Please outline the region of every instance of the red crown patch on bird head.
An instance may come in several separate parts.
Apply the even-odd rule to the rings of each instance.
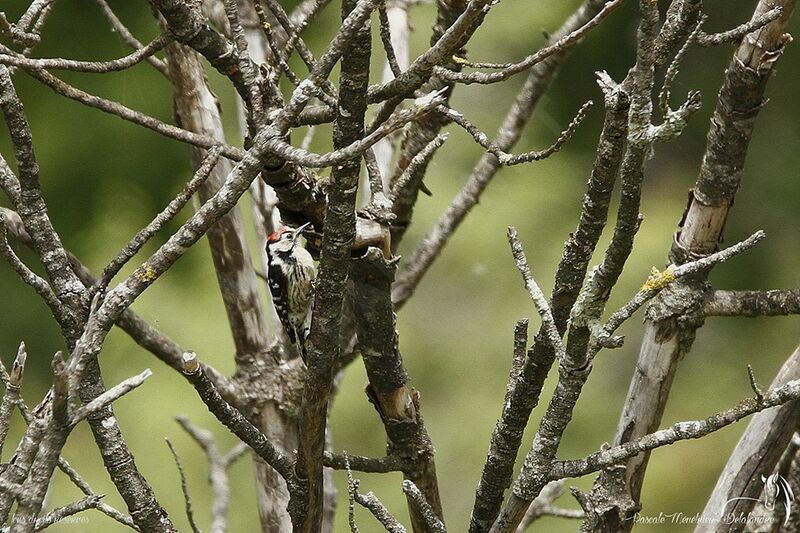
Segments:
[[[281,237],[284,233],[290,230],[291,229],[287,227],[283,227],[271,233],[270,233],[267,239],[268,243],[277,242]]]

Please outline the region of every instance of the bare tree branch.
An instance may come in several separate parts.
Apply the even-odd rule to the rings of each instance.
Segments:
[[[467,42],[491,8],[492,4],[491,0],[469,0],[459,17],[453,23],[429,49],[415,59],[402,75],[378,87],[371,87],[369,94],[370,102],[388,100],[394,97],[410,95],[427,81],[436,66],[451,60],[452,56]]]
[[[767,476],[772,472],[796,430],[796,422],[800,413],[800,402],[795,401],[784,404],[780,408],[758,413],[753,417],[735,447],[720,475],[702,514],[710,520],[696,528],[697,533],[719,532],[730,529],[741,531],[744,525],[725,524],[724,518],[730,516],[746,516],[752,510],[755,503],[749,498],[757,498],[763,488],[762,476]],[[769,387],[773,390],[800,378],[800,348],[794,351],[784,363]],[[713,518],[720,518],[719,522],[714,522]]]
[[[149,116],[131,109],[123,105],[88,93],[72,86],[43,70],[25,70],[25,72],[63,96],[100,110],[149,129],[166,136],[191,145],[209,149],[220,144],[218,140],[208,136],[196,134],[178,127],[168,124]],[[222,155],[238,162],[245,154],[241,149],[227,145],[222,145]]]
[[[183,369],[182,355],[186,351],[171,339],[152,326],[128,308],[118,319],[117,324],[123,330],[139,345],[152,353],[167,365],[182,373]],[[17,240],[28,246],[32,244],[19,215],[15,212],[5,208],[0,208],[0,212],[6,219],[6,229]],[[211,380],[226,400],[233,403],[235,396],[234,385],[216,369],[206,366],[205,370]],[[94,278],[85,266],[71,253],[67,252],[72,267],[76,274],[87,288],[98,284],[98,280]]]
[[[142,385],[146,379],[152,375],[151,369],[147,369],[138,375],[127,379],[115,386],[109,389],[89,402],[76,409],[72,415],[70,423],[74,426],[78,422],[88,417],[127,393]]]
[[[368,473],[384,473],[403,470],[403,459],[395,455],[390,455],[379,458],[364,457],[347,454],[335,454],[325,451],[323,458],[324,466],[338,470],[346,470],[348,466],[353,470]]]
[[[0,457],[10,426],[10,419],[14,409],[20,401],[20,388],[24,373],[25,364],[27,359],[27,355],[25,343],[21,342],[10,373],[6,374],[5,366],[0,369],[3,374],[3,379],[5,387],[5,391],[0,404]]]
[[[361,164],[359,156],[333,168],[325,216],[320,260],[316,282],[311,327],[307,343],[309,367],[303,394],[304,401],[300,427],[300,445],[298,450],[297,469],[299,476],[307,481],[307,494],[290,508],[296,530],[311,533],[317,531],[321,525],[324,506],[323,489],[323,457],[330,390],[333,380],[334,364],[340,353],[340,333],[344,296],[350,265],[350,256],[356,233],[355,205]],[[349,23],[359,25],[350,29],[349,50],[342,58],[339,93],[340,97],[333,132],[333,146],[335,150],[364,138],[364,119],[367,106],[366,94],[368,89],[371,46],[371,28],[365,20],[375,3],[369,0],[345,0],[342,4],[342,29],[337,37],[344,35]],[[333,57],[338,42],[334,40],[312,70],[309,80],[313,79],[316,72],[327,72],[326,60]],[[291,109],[291,101],[284,110]],[[299,94],[295,91],[292,100]]]
[[[713,34],[700,33],[697,37],[696,41],[699,46],[715,46],[725,43],[738,41],[747,35],[761,28],[767,24],[775,20],[782,15],[782,7],[778,6],[768,11],[757,15],[753,19],[730,30]]]
[[[605,97],[606,115],[586,193],[582,202],[580,220],[577,229],[565,244],[563,256],[556,273],[552,301],[553,316],[560,334],[565,330],[570,310],[577,298],[585,277],[588,265],[607,220],[613,185],[622,160],[627,129],[628,93],[604,73],[599,73],[598,78]],[[537,404],[546,378],[556,355],[543,327],[521,370],[519,379],[504,404],[513,408],[504,407],[501,419],[492,435],[489,451],[477,491],[469,533],[488,531],[500,510],[505,489],[509,487],[517,454],[530,413]]]
[[[86,73],[104,73],[125,70],[145,60],[164,48],[173,38],[168,35],[162,35],[151,41],[148,45],[138,49],[130,55],[118,59],[106,61],[83,61],[59,58],[49,58],[29,59],[22,55],[10,54],[5,50],[0,49],[0,64],[10,65],[32,69],[49,69],[74,71]]]
[[[764,102],[764,92],[774,64],[780,56],[787,39],[783,34],[793,10],[794,0],[774,2],[765,0],[758,3],[753,19],[777,6],[782,7],[782,16],[746,37],[737,49],[727,71],[708,134],[707,145],[698,179],[670,251],[670,261],[678,264],[715,252],[721,238],[728,212],[742,177],[744,164],[755,121]],[[644,336],[635,375],[629,390],[614,442],[618,445],[654,431],[660,422],[678,363],[690,349],[697,330],[702,324],[701,309],[704,277],[673,286],[649,306]],[[649,454],[642,454],[631,459],[626,466],[627,491],[634,502],[638,501]],[[627,516],[633,509],[620,509],[619,516]],[[597,483],[605,483],[602,474]]]
[[[402,462],[404,477],[420,489],[438,517],[443,517],[443,513],[434,458],[434,449],[423,420],[418,392],[409,385],[409,378],[402,360],[390,291],[397,261],[387,260],[381,251],[371,247],[366,254],[352,261],[351,274],[353,280],[356,323],[359,347],[369,380],[366,392],[382,421],[388,438],[389,454],[404,458],[415,457],[414,462]],[[428,521],[409,498],[409,510],[414,531],[426,531]]]
[[[132,50],[111,60],[79,60],[60,54],[31,59],[56,0],[29,0],[17,22],[0,17],[0,110],[9,128],[14,160],[0,159],[0,185],[14,209],[0,208],[0,253],[48,305],[61,328],[69,358],[57,351],[52,363],[53,387],[34,410],[20,396],[24,348],[10,374],[0,365],[5,394],[0,402],[0,449],[6,442],[15,406],[28,425],[9,462],[0,469],[0,517],[14,533],[43,529],[74,513],[93,508],[138,531],[174,531],[174,526],[138,469],[110,405],[144,382],[150,370],[106,390],[98,359],[114,324],[185,377],[212,414],[240,440],[223,456],[210,432],[178,420],[208,457],[212,533],[227,530],[230,499],[228,468],[248,450],[254,462],[261,531],[331,532],[337,497],[331,481],[336,469],[347,470],[349,529],[357,531],[355,503],[365,506],[388,532],[407,531],[374,494],[360,495],[352,472],[401,473],[413,532],[446,531],[434,448],[422,415],[419,393],[411,386],[401,354],[395,316],[502,166],[538,161],[557,152],[572,137],[592,103],[587,103],[548,149],[513,154],[534,108],[570,49],[621,5],[623,0],[585,0],[541,49],[517,62],[468,61],[469,40],[488,22],[495,0],[436,0],[429,46],[413,60],[408,59],[412,6],[432,0],[342,0],[341,25],[316,56],[303,33],[331,0],[302,0],[290,15],[280,0],[148,0],[156,20],[149,45],[138,41],[104,0],[95,0],[112,28]],[[759,474],[772,475],[781,452],[779,472],[788,474],[798,451],[786,443],[800,391],[791,369],[765,393],[747,365],[754,397],[710,418],[656,430],[677,364],[707,315],[756,316],[800,314],[797,291],[714,291],[705,281],[711,268],[756,244],[763,232],[720,252],[718,246],[771,69],[791,38],[784,34],[795,0],[762,0],[749,23],[712,35],[700,30],[706,19],[701,0],[671,0],[664,11],[652,0],[640,0],[635,63],[621,84],[598,72],[606,114],[576,231],[566,241],[550,301],[535,281],[515,229],[508,228],[512,253],[542,323],[530,348],[527,319],[517,322],[505,397],[476,492],[469,533],[521,531],[543,514],[584,521],[582,531],[626,531],[632,527],[649,450],[688,438],[699,438],[754,412],[769,442],[743,439],[730,463],[750,478],[722,477],[716,498],[771,492],[757,485]],[[99,281],[65,248],[48,215],[30,128],[12,77],[18,68],[61,95],[188,144],[196,175],[110,263]],[[704,163],[664,271],[653,269],[641,289],[613,313],[605,308],[631,254],[639,226],[646,166],[657,144],[678,137],[701,103],[695,90],[673,109],[670,95],[682,60],[694,47],[739,41],[712,122]],[[131,311],[133,303],[206,234],[235,347],[236,375],[224,377]],[[616,440],[583,459],[559,461],[558,451],[598,352],[624,344],[616,330],[645,307],[645,342]],[[279,224],[308,227],[305,245],[319,263],[305,359],[290,358],[264,304],[250,246],[261,248],[261,272],[273,271],[262,244]],[[442,128],[452,123],[486,151],[462,189],[395,276],[400,258],[394,255],[412,220],[432,159],[447,137]],[[329,413],[345,367],[361,354],[369,381],[366,392],[385,429],[387,448],[383,458],[334,453]],[[100,74],[129,69],[145,61],[170,78],[177,126],[75,88],[49,73],[49,68]],[[449,105],[456,85],[499,83],[528,69],[527,79],[493,139]],[[60,454],[73,428],[87,418],[107,470],[131,516],[106,505]],[[512,474],[526,427],[554,361],[558,360],[558,380],[516,481]],[[199,191],[196,209],[132,274],[111,285],[124,266]],[[80,499],[46,514],[46,497],[57,467],[84,493]],[[593,493],[572,492],[583,510],[556,507],[565,478],[599,472]],[[612,237],[599,266],[587,269],[608,219],[617,174],[622,188]],[[220,104],[238,93],[240,137],[227,142]],[[209,88],[205,62],[218,71],[229,92],[218,101]],[[332,138],[311,140],[313,129],[293,140],[293,128],[331,123]],[[238,202],[250,190],[255,237],[245,231]],[[16,256],[18,242],[35,250],[46,274]],[[183,468],[172,444],[193,531],[197,531]],[[384,78],[370,87],[370,66],[385,61]],[[658,370],[658,390],[638,385],[643,375]],[[371,24],[379,28],[382,50],[372,51]],[[362,205],[356,206],[359,183],[363,183]]]
[[[144,45],[139,41],[135,37],[120,20],[109,6],[106,0],[95,0],[97,4],[104,16],[108,21],[113,31],[131,48],[135,50],[143,49]],[[164,61],[154,57],[149,56],[146,60],[164,76],[168,76],[168,68]]]
[[[703,313],[707,316],[743,316],[750,317],[794,315],[800,313],[800,289],[787,289],[785,290],[750,291],[732,291],[716,290],[708,292],[703,307]]]
[[[167,223],[173,218],[191,198],[194,193],[205,183],[218,161],[221,149],[216,147],[211,149],[201,165],[197,170],[193,177],[173,200],[144,228],[138,232],[110,263],[106,266],[98,283],[101,288],[107,287],[111,280],[128,261]]]
[[[593,101],[587,101],[579,110],[576,115],[567,127],[551,145],[543,150],[533,151],[517,155],[505,152],[491,141],[487,135],[482,132],[457,111],[442,107],[438,109],[454,122],[467,131],[479,145],[483,146],[488,152],[497,156],[501,165],[509,166],[543,160],[559,151],[572,137],[588,111],[593,105]]]
[[[71,347],[76,344],[81,331],[88,302],[87,293],[72,269],[66,252],[49,219],[39,184],[39,168],[35,158],[30,130],[20,101],[16,94],[7,67],[0,65],[0,105],[10,130],[19,170],[19,199],[16,205],[28,235],[46,270],[57,296],[69,313],[60,323],[67,345]],[[104,462],[115,484],[130,508],[139,510],[133,517],[141,524],[157,523],[168,530],[172,528],[166,514],[155,498],[150,487],[138,471],[110,406],[105,404],[100,412],[92,414],[89,421],[96,441],[103,455]],[[26,491],[29,495],[21,506],[22,527],[32,527],[34,523],[30,518],[36,514],[42,502],[47,481],[52,474],[61,449],[69,432],[65,420],[52,420],[51,429],[43,438],[49,443],[30,465],[31,473],[26,482]],[[81,400],[88,403],[106,392],[97,362],[92,359],[80,390]],[[102,340],[92,349],[100,351]],[[65,397],[65,393],[54,395],[54,399]]]
[[[354,533],[358,532],[354,518],[353,502],[357,502],[362,506],[368,509],[379,522],[383,525],[385,529],[391,533],[405,533],[406,529],[391,514],[371,491],[366,495],[361,495],[358,491],[359,485],[359,481],[353,479],[352,472],[348,461],[349,457],[346,453],[344,458],[348,479],[348,496],[350,500],[349,513],[349,521],[351,529]]]
[[[66,323],[69,319],[68,313],[52,289],[48,282],[36,274],[26,265],[21,260],[16,254],[7,239],[6,222],[4,213],[0,211],[0,254],[18,275],[20,279],[35,290],[47,305],[50,309],[54,317],[60,322]]]
[[[449,71],[442,68],[435,69],[436,74],[448,82],[490,84],[503,81],[516,74],[524,71],[552,56],[563,52],[579,41],[594,28],[598,26],[608,15],[621,5],[624,0],[609,0],[590,20],[577,29],[564,36],[521,61],[496,72],[488,73],[464,73]]]
[[[563,359],[565,356],[565,348],[555,322],[549,305],[543,293],[534,279],[522,246],[519,240],[517,230],[513,227],[508,227],[508,238],[517,267],[521,274],[527,290],[542,321],[542,326],[552,347],[556,354],[556,358]]]
[[[444,525],[437,515],[437,513],[426,500],[424,495],[412,481],[408,480],[403,480],[403,490],[409,499],[413,501],[416,512],[424,518],[430,531],[437,533],[446,533],[446,529]]]
[[[28,46],[37,45],[40,39],[38,35],[21,29],[15,24],[11,23],[4,12],[0,12],[0,31],[9,38],[16,43]]]
[[[681,422],[631,441],[596,452],[583,459],[572,461],[554,462],[550,475],[552,479],[561,479],[567,477],[577,477],[589,474],[618,463],[642,453],[683,440],[700,438],[758,412],[796,400],[800,397],[800,380],[794,380],[767,392],[761,401],[755,398],[749,398],[728,409],[710,416],[703,420]]]
[[[67,517],[77,514],[86,510],[96,508],[100,502],[101,496],[91,495],[83,498],[77,501],[58,508],[44,516],[36,519],[35,524],[34,531],[40,531],[55,524]]]
[[[78,319],[75,315],[86,304],[83,287],[72,271],[59,236],[53,227],[48,215],[46,205],[42,197],[39,182],[39,168],[34,152],[33,142],[28,122],[6,66],[0,64],[0,105],[10,133],[18,166],[20,192],[17,210],[21,216],[34,248],[41,259],[57,297],[65,306],[72,316],[67,315],[62,325],[68,339],[77,337]]]
[[[450,205],[439,218],[433,227],[420,242],[405,264],[404,268],[397,277],[396,286],[393,290],[393,299],[399,308],[410,297],[421,279],[441,252],[451,236],[478,202],[481,195],[494,177],[501,166],[498,158],[492,154],[485,154],[475,167],[467,182]],[[498,148],[507,151],[516,144],[536,105],[552,79],[558,67],[565,57],[566,51],[552,56],[532,68],[529,75],[502,123],[493,142]],[[588,0],[552,35],[554,39],[570,33],[590,19],[606,4],[601,0]]]
[[[579,510],[559,508],[554,506],[554,501],[562,495],[563,491],[563,480],[549,482],[544,488],[541,493],[531,504],[526,512],[525,516],[515,532],[518,533],[524,533],[535,521],[544,516],[573,519],[583,519],[585,516],[583,512]]]
[[[187,352],[184,356],[184,371],[194,386],[202,400],[213,415],[233,433],[249,446],[283,476],[290,488],[296,481],[293,462],[255,427],[244,415],[222,398],[204,373],[203,365],[198,361],[195,353]]]
[[[57,466],[85,496],[97,496],[89,485],[79,474],[63,457],[59,457]],[[138,529],[132,518],[98,499],[94,508],[120,523],[132,529]],[[34,415],[29,409],[25,402],[20,398],[17,405],[24,419],[29,426],[35,423]],[[0,483],[2,483],[2,478],[0,478]]]
[[[204,451],[207,457],[209,469],[209,481],[213,495],[211,512],[212,522],[209,529],[213,533],[224,533],[227,529],[227,521],[230,498],[230,489],[227,471],[230,467],[248,448],[245,443],[240,443],[232,448],[224,457],[220,452],[211,432],[194,426],[185,416],[180,416],[175,419]]]

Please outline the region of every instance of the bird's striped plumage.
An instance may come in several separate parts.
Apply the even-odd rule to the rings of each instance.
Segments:
[[[313,287],[316,274],[312,257],[305,248],[298,244],[296,230],[284,228],[269,236],[266,247],[269,263],[268,282],[276,311],[290,341],[299,347],[301,355],[305,359],[305,340],[308,333],[310,312],[313,301]]]

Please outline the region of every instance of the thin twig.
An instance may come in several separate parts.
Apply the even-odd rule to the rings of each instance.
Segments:
[[[37,34],[22,30],[17,25],[10,22],[4,12],[0,12],[0,33],[4,34],[15,43],[27,46],[34,46],[40,41],[40,37]]]
[[[549,303],[533,277],[532,273],[520,241],[519,240],[517,230],[513,226],[508,228],[508,237],[517,267],[521,274],[527,290],[540,316],[549,341],[559,359],[565,358],[565,348],[553,318]]]
[[[212,522],[210,528],[211,533],[225,532],[228,528],[227,520],[230,498],[230,489],[227,471],[237,459],[241,457],[249,448],[246,443],[241,442],[231,448],[227,454],[222,455],[210,431],[198,427],[193,424],[184,416],[177,416],[176,420],[204,451],[208,461],[209,471],[208,480],[211,486],[213,497],[211,508]]]
[[[299,34],[301,30],[294,25],[279,2],[275,0],[265,0],[269,9],[289,36],[282,54],[275,45],[273,47],[274,53],[279,63],[286,63],[292,50],[295,46],[301,58],[311,73],[317,63],[315,57]],[[330,107],[336,109],[338,94],[332,82],[326,79],[321,82],[321,89],[317,92],[316,96]],[[263,26],[269,24],[262,10],[259,14],[259,6],[256,2],[256,11]]]
[[[778,6],[730,30],[712,34],[707,34],[701,31],[698,34],[695,41],[699,46],[708,47],[738,41],[748,34],[757,30],[780,17],[783,11],[782,7]]]
[[[356,492],[354,495],[355,502],[368,509],[371,513],[389,533],[406,533],[406,529],[389,511],[380,501],[373,492],[369,492],[365,495]]]
[[[73,425],[110,404],[114,401],[142,385],[152,374],[151,369],[147,369],[138,375],[125,380],[101,394],[91,401],[76,409],[72,416],[71,422]]]
[[[501,82],[516,74],[526,70],[554,55],[563,52],[583,38],[588,32],[597,26],[612,12],[622,4],[625,0],[611,0],[590,20],[582,26],[548,46],[527,57],[523,60],[497,72],[485,73],[466,73],[452,71],[441,67],[435,69],[436,74],[444,80],[453,83],[472,84],[470,83],[489,84]]]
[[[22,281],[33,288],[41,297],[50,309],[56,319],[60,321],[64,319],[65,315],[65,309],[48,282],[36,274],[22,262],[8,242],[4,212],[0,211],[0,254],[18,275]]]
[[[300,145],[301,149],[308,151],[313,141],[316,130],[316,126],[311,125],[308,128],[304,136]]]
[[[669,103],[671,86],[678,73],[679,66],[682,60],[689,48],[696,40],[702,26],[706,19],[706,16],[701,16],[697,21],[694,27],[690,32],[686,40],[676,54],[666,71],[658,99],[661,112],[666,117],[669,113]]]
[[[355,523],[354,508],[354,502],[358,503],[369,510],[378,521],[383,525],[385,529],[391,533],[406,533],[405,528],[398,522],[371,491],[366,495],[361,495],[358,491],[360,481],[353,478],[348,455],[345,451],[342,457],[343,465],[347,473],[348,487],[348,521],[350,526],[351,532],[358,533],[358,529]]]
[[[384,196],[383,183],[384,181],[374,152],[372,148],[365,150],[363,155],[367,172],[369,184],[371,201],[374,202],[377,197]]]
[[[144,127],[181,142],[208,149],[218,145],[222,146],[222,155],[230,159],[237,161],[241,160],[245,153],[242,149],[228,145],[223,145],[217,139],[204,135],[200,135],[166,123],[120,104],[85,92],[70,85],[46,71],[32,69],[25,72],[63,96],[88,106],[119,117],[125,120]]]
[[[390,198],[393,203],[394,201],[403,194],[403,190],[415,181],[414,179],[421,168],[425,167],[439,149],[449,137],[448,133],[440,133],[416,154],[400,176],[396,179],[392,186],[391,196]]]
[[[181,487],[184,497],[186,516],[191,528],[194,533],[201,533],[201,531],[197,525],[195,520],[192,502],[188,489],[188,485],[185,471],[180,458],[176,450],[171,441],[167,437],[165,440],[175,461],[180,477]]]
[[[453,55],[469,40],[480,25],[480,21],[485,18],[495,3],[491,0],[471,0],[462,14],[441,36],[429,49],[415,59],[409,67],[399,76],[382,85],[370,88],[368,95],[368,101],[375,102],[390,100],[396,97],[411,95],[430,79],[435,67],[450,61]]]
[[[57,508],[49,513],[41,517],[36,519],[34,531],[40,531],[45,529],[68,517],[89,509],[93,509],[97,508],[100,502],[101,496],[97,495],[89,495],[79,500],[61,507]]]
[[[105,0],[95,0],[102,13],[109,23],[113,31],[130,47],[135,50],[143,49],[144,45],[139,41],[135,37],[120,20],[113,11]],[[164,61],[152,56],[150,56],[145,59],[164,76],[169,76],[168,67]]]
[[[327,5],[331,3],[331,0],[302,0],[289,15],[290,20],[297,25],[298,31],[302,31]]]
[[[759,387],[757,383],[754,371],[751,365],[747,364],[748,376],[751,388],[755,394],[756,398],[759,402],[763,401],[763,396],[764,398],[763,392]]]
[[[355,499],[359,484],[353,477],[346,451],[343,455],[344,463],[347,475],[348,508],[348,522],[350,527],[351,533],[358,533],[359,531],[355,519]]]
[[[18,349],[17,355],[13,364],[11,372],[7,376],[5,367],[0,368],[5,386],[5,392],[0,403],[0,456],[1,458],[3,448],[10,426],[10,418],[16,405],[20,404],[20,389],[27,357],[25,343],[21,342]]]
[[[583,476],[622,462],[640,453],[675,443],[684,440],[700,438],[734,423],[753,414],[800,398],[800,380],[793,380],[784,385],[766,392],[760,401],[756,398],[747,398],[731,408],[721,411],[702,420],[681,422],[631,441],[596,452],[583,459],[567,461],[554,461],[549,479],[558,479]]]
[[[398,63],[397,56],[394,49],[391,38],[391,30],[388,16],[386,8],[386,1],[384,0],[378,7],[381,40],[386,54],[387,63],[392,73],[397,77],[401,75],[402,71]]]
[[[541,493],[531,504],[515,533],[524,533],[535,521],[544,516],[572,519],[584,519],[586,516],[582,510],[576,509],[568,509],[554,506],[554,501],[562,495],[563,492],[564,480],[557,480],[549,483],[544,487]]]
[[[313,168],[322,168],[337,165],[361,155],[367,149],[383,138],[399,130],[407,124],[418,119],[425,114],[443,103],[443,99],[438,92],[434,92],[416,99],[412,107],[398,111],[379,127],[367,135],[347,145],[327,153],[321,154],[312,153],[293,146],[277,136],[267,141],[266,147],[273,153],[286,160]]]
[[[654,270],[643,286],[629,302],[611,315],[606,323],[599,331],[597,335],[598,340],[602,342],[611,337],[618,328],[639,309],[675,280],[698,272],[705,271],[720,263],[724,262],[753,247],[767,235],[760,230],[743,241],[723,250],[692,262],[677,266],[673,265],[661,272]]]
[[[178,194],[149,224],[139,231],[106,267],[98,283],[99,289],[105,289],[111,280],[128,261],[159,231],[173,218],[177,215],[186,203],[191,199],[193,195],[202,185],[210,175],[220,157],[221,149],[218,145],[210,149],[206,157],[191,179]]]
[[[33,0],[18,21],[17,26],[21,29],[26,31],[30,29],[32,24],[34,27],[34,33],[37,33],[35,27],[47,11],[55,2],[55,0]]]
[[[455,123],[460,126],[471,135],[476,142],[498,158],[500,164],[510,166],[535,161],[543,160],[557,152],[570,140],[594,103],[591,100],[583,104],[567,127],[563,130],[555,141],[548,147],[542,150],[528,152],[516,155],[505,152],[491,141],[487,135],[481,131],[457,111],[441,106],[437,110],[443,113]]]
[[[343,21],[338,32],[331,41],[327,49],[317,61],[308,76],[293,92],[291,97],[287,103],[274,119],[273,126],[282,134],[288,131],[291,125],[307,104],[318,88],[324,85],[332,69],[345,51],[345,47],[363,27],[364,23],[371,14],[379,0],[360,0]]]
[[[436,533],[446,533],[446,528],[424,496],[417,486],[411,480],[405,479],[402,484],[403,491],[414,503],[418,513],[425,519],[431,532]]]
[[[129,55],[118,59],[106,61],[85,61],[60,58],[43,58],[31,59],[19,54],[0,53],[0,64],[11,65],[28,69],[46,69],[65,70],[86,73],[105,73],[125,70],[145,60],[162,49],[174,39],[170,35],[162,34],[148,44]]]
[[[130,516],[107,504],[99,500],[95,506],[95,509],[121,524],[130,528],[138,531],[138,527],[134,521]],[[70,471],[68,463],[60,457],[58,467],[66,473],[79,488],[81,488],[80,482],[83,481],[74,470]],[[84,491],[87,496],[92,496],[94,494],[89,487],[88,492]]]
[[[239,2],[235,0],[222,0],[230,27],[232,38],[237,50],[238,66],[242,84],[248,93],[245,99],[249,114],[249,118],[258,127],[264,124],[266,120],[263,97],[264,90],[269,91],[273,105],[283,105],[282,95],[274,84],[260,84],[259,79],[259,69],[252,60],[248,52],[248,46],[244,30],[240,21],[239,10]]]

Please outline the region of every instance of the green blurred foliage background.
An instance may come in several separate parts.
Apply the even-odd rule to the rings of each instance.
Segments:
[[[415,387],[421,392],[426,422],[437,449],[437,464],[445,511],[452,532],[465,530],[490,434],[501,407],[511,355],[513,323],[521,317],[531,317],[531,336],[539,324],[507,248],[505,229],[512,224],[518,228],[538,281],[548,293],[564,241],[574,228],[602,121],[602,106],[596,105],[572,141],[557,155],[545,161],[502,170],[420,286],[416,296],[399,314],[401,349]],[[96,273],[171,197],[191,175],[186,146],[60,97],[19,72],[14,78],[31,123],[51,218],[68,248]],[[770,103],[761,112],[747,162],[746,176],[725,233],[729,245],[762,228],[770,237],[750,253],[714,270],[711,281],[721,289],[797,287],[800,144],[800,110],[795,106],[800,82],[800,61],[796,45],[790,45],[769,87]],[[199,425],[212,429],[226,447],[234,440],[210,415],[186,382],[116,330],[109,337],[101,358],[106,383],[113,384],[150,366],[155,374],[143,387],[115,404],[117,416],[139,465],[180,530],[187,530],[178,475],[163,437],[172,439],[184,460],[200,525],[208,527],[209,503],[204,456],[172,419],[183,412]],[[701,90],[705,105],[678,140],[659,147],[648,165],[642,209],[645,219],[633,255],[609,306],[618,307],[642,284],[651,266],[663,267],[670,240],[695,179],[716,94],[733,48],[725,46],[715,49],[691,49],[674,86],[674,105],[691,89]],[[742,319],[708,319],[690,355],[681,364],[663,423],[703,417],[750,394],[745,365],[752,364],[760,383],[767,384],[798,341],[800,326],[796,318]],[[233,349],[206,242],[201,242],[134,304],[136,310],[184,346],[223,371],[232,371]],[[574,50],[537,110],[516,152],[547,146],[586,99],[602,100],[592,73],[604,69],[619,81],[632,63],[637,3],[631,0]],[[659,450],[653,455],[644,492],[644,514],[699,512],[744,424],[739,424],[708,437]],[[626,347],[599,356],[559,453],[561,459],[583,456],[611,439],[634,366],[642,329],[638,317],[625,325]],[[62,346],[58,328],[37,296],[4,265],[0,266],[0,358],[9,365],[21,339],[27,343],[30,356],[23,394],[30,404],[36,404],[50,385],[50,357]],[[507,0],[496,6],[469,46],[472,60],[509,62],[530,53],[543,43],[542,30],[555,30],[579,1]],[[108,60],[129,53],[90,0],[62,0],[56,5],[36,55]],[[463,184],[482,151],[462,131],[451,127],[452,135],[431,166],[426,182],[435,195],[422,198],[400,254],[407,256]],[[367,379],[358,361],[349,369],[333,408],[332,427],[335,449],[379,457],[385,448],[383,428],[361,390]],[[171,120],[170,86],[152,68],[142,64],[128,71],[106,75],[59,73],[77,86],[165,120]],[[523,74],[502,85],[458,87],[452,105],[487,132],[494,132],[523,80]],[[81,425],[69,439],[64,455],[113,506],[125,508],[107,477],[87,426]],[[232,468],[231,532],[259,530],[249,458]],[[708,2],[708,31],[727,29],[747,19],[756,1]],[[373,490],[400,518],[407,517],[398,475],[361,475],[363,491]],[[115,1],[110,4],[143,42],[158,32],[146,2]],[[223,107],[231,144],[239,142],[233,90],[213,71],[210,76]],[[413,8],[413,55],[424,51],[436,9],[430,4]],[[338,2],[304,35],[314,50],[320,52],[338,25]],[[113,532],[123,529],[97,512],[85,524],[57,524],[52,531]],[[54,482],[50,506],[64,504],[80,495],[60,472]],[[547,518],[539,524],[547,531],[575,531],[576,524]],[[2,8],[15,20],[28,2],[4,0]],[[356,513],[362,531],[379,531],[379,527],[360,509]],[[328,149],[329,130],[320,128],[313,148],[319,152]],[[640,526],[638,531],[689,531],[691,526]],[[346,531],[346,502],[341,500],[336,530]],[[522,449],[528,448],[542,408],[536,410]],[[6,128],[2,128],[0,151],[12,161]],[[140,256],[152,251],[180,221],[153,240]],[[17,418],[8,442],[16,442],[23,428]],[[31,252],[18,251],[29,265],[39,266]],[[380,53],[375,54],[374,78],[382,67]],[[591,480],[574,480],[576,486],[589,489]],[[555,385],[552,374],[544,398]],[[344,477],[336,474],[342,496]],[[559,503],[574,507],[567,495]]]

